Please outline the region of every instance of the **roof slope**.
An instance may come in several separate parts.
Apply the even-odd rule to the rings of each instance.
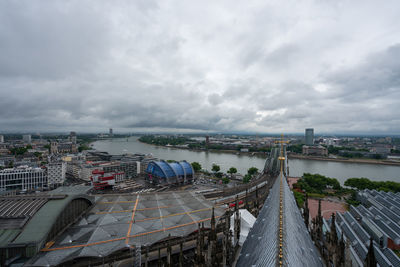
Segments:
[[[283,175],[276,180],[262,209],[242,248],[238,261],[237,266],[274,266],[278,265],[279,246],[279,235],[280,193],[280,182],[282,177],[283,221],[283,266],[323,266],[322,260],[308,233],[298,208],[284,176]]]

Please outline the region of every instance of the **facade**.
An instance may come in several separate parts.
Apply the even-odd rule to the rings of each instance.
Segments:
[[[302,148],[302,154],[307,155],[327,156],[328,156],[328,152],[327,148],[326,148],[322,146],[310,146],[304,145]]]
[[[94,189],[99,190],[109,187],[113,186],[118,183],[123,182],[125,179],[125,175],[123,172],[115,173],[107,173],[102,170],[97,170],[97,169],[92,171],[92,175],[90,179],[94,188]]]
[[[76,140],[76,136],[74,137],[69,137],[73,140],[75,140],[75,144],[74,142],[62,142],[64,143],[51,142],[50,148],[50,152],[53,154],[62,153],[77,153],[78,151],[76,144]]]
[[[29,134],[27,135],[23,135],[23,141],[26,143],[31,144],[31,135]]]
[[[312,146],[314,143],[314,129],[312,128],[309,128],[305,129],[305,144],[309,146]]]
[[[107,164],[101,165],[102,169],[106,172],[124,172],[127,179],[128,178],[132,178],[137,177],[137,176],[140,172],[140,162],[136,161],[117,161]]]
[[[0,173],[0,191],[21,190],[31,190],[47,188],[48,183],[48,179],[46,170],[41,168],[34,168],[25,166],[21,166],[21,167],[9,169],[1,170]]]
[[[66,172],[67,166],[66,162],[53,162],[55,163],[50,163],[46,165],[47,169],[48,183],[49,186],[60,185],[64,183],[66,176]]]
[[[57,146],[58,153],[76,153],[78,152],[76,144],[75,144],[71,142],[66,142],[64,143],[59,143]]]
[[[51,142],[50,147],[50,153],[53,154],[58,154],[58,146],[57,142]]]

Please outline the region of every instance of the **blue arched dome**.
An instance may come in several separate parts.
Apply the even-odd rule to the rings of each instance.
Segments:
[[[179,162],[169,163],[165,161],[151,161],[146,168],[146,172],[152,180],[154,178],[159,178],[159,182],[161,182],[160,179],[164,179],[166,182],[170,183],[179,182],[188,178],[193,178],[194,172],[191,164],[185,161]]]

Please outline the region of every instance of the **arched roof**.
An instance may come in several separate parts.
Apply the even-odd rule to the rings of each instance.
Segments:
[[[191,164],[185,161],[179,162],[170,163],[163,161],[151,161],[148,165],[146,172],[150,174],[155,175],[159,177],[163,177],[168,178],[180,176],[191,175],[193,174],[193,170]]]
[[[50,231],[58,218],[71,202],[81,199],[87,202],[89,206],[94,204],[94,197],[89,196],[85,193],[91,188],[87,186],[72,186],[70,187],[60,187],[47,193],[49,200],[37,211],[27,223],[19,235],[12,243],[15,244],[38,243],[38,244],[45,241]]]

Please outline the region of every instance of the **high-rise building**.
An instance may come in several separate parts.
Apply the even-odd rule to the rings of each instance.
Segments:
[[[23,141],[28,144],[31,144],[31,135],[29,134],[25,135],[23,135]]]
[[[308,146],[312,146],[314,143],[314,129],[312,128],[306,128],[305,131],[305,144]]]
[[[70,142],[73,142],[71,143],[76,144],[77,141],[76,132],[72,131],[70,133]]]
[[[0,135],[0,143],[4,143],[4,136],[2,135]]]
[[[67,163],[65,162],[53,162],[55,163],[50,163],[46,165],[47,169],[48,183],[49,186],[58,185],[60,185],[64,183],[66,177],[66,173]]]
[[[45,169],[39,168],[33,168],[25,166],[21,166],[21,167],[9,169],[1,170],[0,173],[0,191],[23,190],[30,190],[41,189],[47,187],[47,173]]]
[[[112,137],[113,135],[113,130],[111,127],[109,130],[109,136]]]

